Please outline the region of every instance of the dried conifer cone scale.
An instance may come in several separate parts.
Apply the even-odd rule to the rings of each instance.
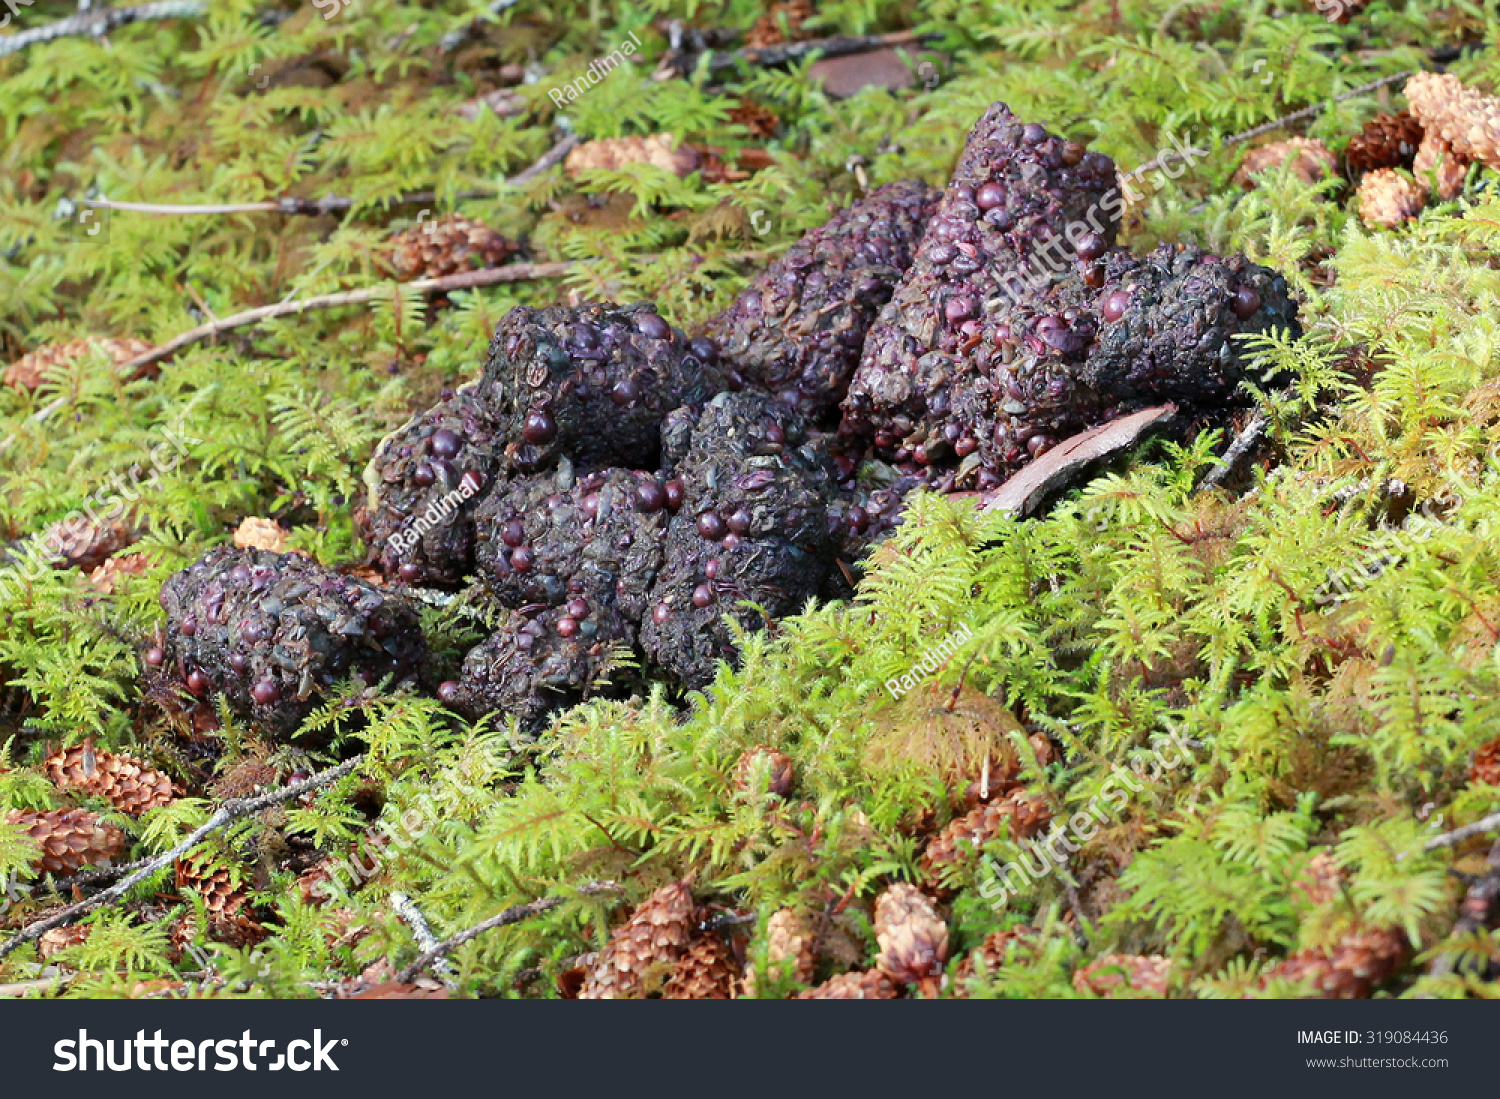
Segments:
[[[97,814],[82,809],[61,809],[47,811],[11,810],[7,815],[7,822],[18,827],[41,847],[33,865],[42,872],[60,876],[72,875],[87,867],[97,867],[108,863],[126,849],[126,836],[120,829],[101,820]]]
[[[648,982],[667,975],[667,970],[680,959],[691,940],[695,907],[691,892],[685,883],[677,882],[663,887],[636,908],[625,924],[616,929],[588,975],[578,997],[582,999],[617,999],[642,997],[648,990]]]
[[[48,777],[59,787],[73,789],[104,798],[122,812],[135,816],[170,803],[177,797],[172,782],[166,775],[131,757],[96,748],[91,741],[69,747],[50,756],[43,765]]]
[[[1424,136],[1423,125],[1409,112],[1404,111],[1394,115],[1382,114],[1366,123],[1359,134],[1350,140],[1345,149],[1344,157],[1347,170],[1351,178],[1379,169],[1409,167]]]

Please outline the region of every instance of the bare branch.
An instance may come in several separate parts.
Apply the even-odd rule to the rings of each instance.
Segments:
[[[298,797],[349,775],[365,757],[361,754],[300,782],[254,798],[229,800],[223,803],[210,819],[169,851],[151,860],[120,882],[92,897],[74,904],[28,926],[0,946],[0,959],[21,946],[38,939],[48,930],[69,924],[93,910],[118,900],[137,884],[170,865],[179,857],[190,851],[207,836],[227,824]]]
[[[1500,828],[1500,813],[1494,813],[1478,821],[1433,838],[1425,844],[1424,849],[1430,851],[1441,847],[1452,846],[1470,837],[1486,833]]]
[[[414,939],[424,952],[434,950],[439,943],[423,913],[405,893],[393,892],[389,898],[393,910],[412,930]],[[438,958],[433,968],[449,991],[455,991],[457,986],[452,965],[446,958]]]
[[[100,36],[136,21],[199,17],[205,13],[206,5],[200,0],[162,0],[134,8],[113,8],[83,12],[63,20],[5,37],[0,37],[0,57],[10,56],[33,45],[63,37],[82,35]]]
[[[426,951],[396,975],[395,982],[410,983],[425,969],[434,962],[450,954],[459,947],[490,930],[520,922],[560,906],[568,897],[552,896],[510,908],[445,940]],[[578,889],[579,895],[588,896],[621,891],[619,884],[612,881],[586,883]]]

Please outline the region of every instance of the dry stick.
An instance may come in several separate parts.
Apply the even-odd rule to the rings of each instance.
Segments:
[[[198,0],[163,0],[134,8],[116,8],[84,12],[60,21],[5,37],[0,37],[0,57],[10,56],[32,45],[63,37],[88,34],[99,36],[136,21],[199,17],[205,13],[206,5]]]
[[[95,909],[119,899],[133,887],[188,852],[212,832],[234,821],[298,797],[307,792],[343,778],[353,771],[365,757],[361,754],[300,782],[254,798],[225,801],[207,821],[171,850],[151,860],[124,880],[92,897],[74,904],[27,927],[0,946],[0,959],[28,942],[34,941],[47,931],[67,924]]]
[[[397,286],[422,293],[454,291],[523,280],[552,278],[563,275],[579,266],[574,260],[564,262],[511,264],[443,277],[421,279],[403,283],[384,283],[378,286],[263,306],[212,321],[183,333],[122,365],[119,372],[127,374],[165,359],[181,349],[227,331],[256,324],[262,321],[318,309],[366,303],[388,296]]]
[[[399,983],[410,983],[430,964],[450,954],[456,949],[487,931],[523,921],[559,906],[568,898],[560,896],[551,896],[510,908],[445,940],[426,951],[396,975],[395,980]],[[621,891],[620,885],[612,880],[586,883],[577,890],[582,897]]]
[[[1424,850],[1430,851],[1442,847],[1452,846],[1470,837],[1500,829],[1500,813],[1495,813],[1478,821],[1433,838],[1424,845]]]
[[[1203,478],[1193,491],[1196,493],[1212,487],[1216,487],[1229,477],[1237,465],[1257,444],[1268,426],[1268,419],[1258,411],[1238,434],[1215,466]]]
[[[570,134],[559,141],[532,165],[506,182],[511,185],[521,185],[542,174],[561,161],[582,141],[578,134]]]
[[[756,65],[771,66],[803,58],[817,51],[825,57],[835,57],[907,45],[916,45],[927,39],[941,37],[937,34],[902,31],[880,35],[851,37],[840,36],[759,48],[746,48],[727,52],[713,51],[709,53],[708,69],[712,73],[734,67],[741,61]]]
[[[409,926],[418,945],[424,951],[433,950],[439,943],[425,916],[410,898],[402,892],[393,892],[390,896],[391,906],[401,920]],[[442,958],[434,967],[444,985],[451,991],[457,991],[457,984],[451,962]]]

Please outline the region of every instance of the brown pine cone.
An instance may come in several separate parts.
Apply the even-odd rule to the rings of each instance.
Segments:
[[[1425,207],[1427,191],[1409,178],[1391,169],[1378,169],[1365,175],[1360,184],[1357,194],[1359,214],[1367,226],[1394,229],[1416,216]]]
[[[747,750],[739,757],[734,772],[734,787],[741,793],[758,792],[762,789],[778,797],[785,797],[791,790],[794,780],[795,772],[793,760],[785,753],[762,745]]]
[[[1255,187],[1255,177],[1268,170],[1292,163],[1295,173],[1306,183],[1311,184],[1330,177],[1337,172],[1337,162],[1332,152],[1320,140],[1296,137],[1254,148],[1247,153],[1233,179],[1247,190]]]
[[[50,374],[63,368],[79,357],[90,353],[96,346],[102,348],[117,367],[150,350],[153,345],[138,339],[99,338],[74,340],[64,343],[44,345],[8,366],[3,377],[3,383],[32,393],[40,387]]]
[[[515,249],[504,236],[485,225],[459,214],[450,214],[437,220],[419,224],[396,235],[388,245],[386,262],[394,277],[401,281],[444,276],[500,265]]]
[[[744,126],[751,137],[764,140],[772,137],[780,124],[780,118],[775,112],[751,100],[742,98],[736,107],[729,109],[729,122]]]
[[[1469,780],[1471,784],[1500,786],[1500,736],[1479,748],[1475,753],[1469,773]]]
[[[1451,201],[1461,192],[1467,177],[1469,161],[1458,154],[1454,148],[1434,131],[1425,135],[1413,161],[1412,171],[1419,185],[1428,186],[1430,181],[1435,181],[1435,188],[1440,199],[1444,201]]]
[[[1034,927],[1023,925],[1015,928],[993,931],[959,963],[954,975],[953,996],[957,998],[969,998],[969,985],[977,976],[991,977],[1004,965],[1009,950],[1033,944],[1037,941],[1037,932]]]
[[[82,943],[88,939],[92,929],[75,925],[68,925],[50,929],[42,934],[38,942],[39,957],[44,961],[68,948]]]
[[[888,975],[878,968],[863,972],[852,972],[839,975],[814,988],[799,993],[795,999],[894,999],[898,997],[898,990]]]
[[[680,177],[685,177],[700,167],[702,157],[694,149],[680,143],[670,134],[661,133],[646,137],[634,136],[598,139],[586,142],[573,150],[564,161],[564,169],[569,176],[575,178],[585,171],[592,169],[614,170],[633,163],[652,164]]]
[[[732,952],[718,933],[711,932],[694,939],[681,959],[663,991],[664,999],[733,999],[736,974]]]
[[[685,882],[675,882],[659,889],[637,907],[625,923],[614,931],[579,993],[579,999],[639,998],[647,993],[649,986],[680,958],[691,938],[694,910],[693,896]]]
[[[1500,98],[1485,95],[1464,85],[1452,74],[1418,73],[1407,82],[1404,91],[1413,114],[1427,131],[1436,131],[1461,157],[1482,162],[1500,171]]]
[[[86,867],[106,865],[126,849],[126,836],[120,829],[101,820],[97,814],[82,809],[61,809],[46,811],[10,810],[6,822],[18,826],[42,848],[33,864],[40,872],[69,877]]]
[[[1316,998],[1337,999],[1368,998],[1374,989],[1390,978],[1405,960],[1408,946],[1405,936],[1396,929],[1381,928],[1354,932],[1345,936],[1330,950],[1307,949],[1297,952],[1268,970],[1261,978],[1261,988],[1266,987],[1273,978],[1297,982],[1310,980]]]
[[[767,922],[766,933],[766,965],[768,973],[773,979],[783,976],[791,976],[800,984],[810,984],[816,968],[818,935],[812,919],[806,912],[791,908],[782,908],[773,913]],[[757,978],[753,963],[746,966],[744,978],[744,995],[748,998],[756,998]]]
[[[248,895],[243,890],[241,872],[212,853],[200,849],[178,858],[175,865],[175,881],[179,891],[188,890],[198,893],[204,902],[210,920],[209,935],[217,941],[237,946],[260,942],[270,933],[254,919]],[[186,941],[191,941],[195,930],[190,916],[185,916],[183,926]]]
[[[82,744],[69,747],[48,757],[43,765],[48,776],[58,787],[73,789],[104,798],[120,811],[132,816],[139,816],[149,810],[171,803],[177,796],[171,780],[163,773],[134,758],[94,747],[90,738]]]
[[[126,577],[142,575],[151,568],[152,562],[148,554],[141,553],[112,556],[87,574],[86,578],[89,585],[107,595],[112,595],[119,589]]]
[[[801,32],[802,24],[815,13],[810,0],[782,0],[773,5],[759,17],[747,35],[745,44],[749,48],[764,48],[778,45],[804,37]]]
[[[1123,989],[1159,998],[1166,996],[1170,982],[1172,965],[1171,959],[1160,956],[1148,956],[1109,954],[1074,973],[1073,983],[1076,990],[1102,996],[1108,996]]]
[[[1293,889],[1302,894],[1311,905],[1318,906],[1329,902],[1340,896],[1343,879],[1341,868],[1331,853],[1325,849],[1317,852],[1309,861],[1293,884]]]
[[[103,523],[76,512],[73,517],[59,521],[51,526],[43,537],[48,548],[56,547],[55,568],[79,568],[88,573],[98,568],[132,541],[133,536],[127,524],[119,521]]]
[[[976,861],[978,852],[984,845],[1002,834],[1007,822],[1013,819],[1019,804],[1007,798],[981,805],[969,813],[950,822],[928,843],[920,862],[924,885],[936,892],[950,893],[953,889],[944,880]]]
[[[1349,178],[1354,179],[1368,172],[1388,168],[1405,168],[1410,166],[1424,134],[1423,125],[1409,112],[1404,111],[1395,115],[1381,114],[1365,124],[1360,133],[1348,142],[1344,154],[1346,169]]]
[[[932,902],[913,885],[897,882],[877,899],[875,907],[875,931],[881,951],[875,965],[901,984],[917,983],[940,975],[948,956],[948,929]]]

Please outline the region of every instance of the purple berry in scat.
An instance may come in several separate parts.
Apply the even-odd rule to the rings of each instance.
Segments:
[[[635,316],[634,323],[638,332],[650,339],[666,339],[670,334],[670,326],[658,315],[654,313],[642,313]]]
[[[725,379],[727,387],[731,392],[739,392],[744,390],[745,386],[745,381],[742,374],[736,370],[731,369],[725,374]]]
[[[1001,184],[994,182],[989,182],[981,186],[976,196],[976,205],[982,210],[987,211],[1001,206],[1006,202],[1008,195],[1005,187]]]
[[[423,573],[421,567],[413,563],[404,563],[397,570],[398,576],[401,581],[410,584],[416,583],[422,579]]]
[[[668,621],[671,615],[671,609],[669,605],[665,603],[659,603],[653,610],[652,617],[655,624],[661,625]]]
[[[446,459],[455,457],[463,447],[463,441],[458,434],[447,428],[441,428],[432,435],[429,441],[429,447],[432,454],[437,457]]]
[[[1044,127],[1036,123],[1029,123],[1024,126],[1021,136],[1022,141],[1028,144],[1036,144],[1045,139],[1047,135]]]
[[[596,330],[590,325],[579,323],[573,325],[570,332],[574,344],[583,350],[591,350],[599,347],[599,339]]]
[[[230,655],[228,662],[231,669],[237,673],[243,673],[248,666],[249,662],[248,657],[243,653],[237,652]]]
[[[868,527],[869,516],[866,510],[859,506],[854,506],[846,513],[846,520],[850,528],[856,532],[862,532]]]
[[[270,634],[264,619],[257,617],[252,617],[244,621],[240,627],[240,633],[243,640],[251,644],[256,644],[266,639]]]
[[[166,657],[164,650],[159,647],[152,647],[147,649],[144,655],[144,660],[146,664],[152,667],[160,667],[165,663]]]
[[[512,519],[507,522],[503,528],[501,534],[502,540],[506,546],[513,548],[523,545],[525,539],[525,533],[523,523],[518,519]]]
[[[794,409],[800,405],[803,399],[803,395],[800,389],[789,387],[778,390],[777,397],[780,402]]]
[[[962,321],[972,317],[975,309],[974,299],[968,295],[960,294],[949,299],[944,306],[944,314],[947,320],[951,322]]]
[[[712,580],[717,578],[721,568],[719,559],[715,558],[711,558],[705,563],[704,570],[704,574],[707,579]]]
[[[534,411],[527,415],[522,433],[523,437],[527,442],[537,445],[544,445],[551,442],[556,437],[557,429],[556,423],[550,415],[544,412]]]
[[[1078,239],[1075,246],[1078,256],[1086,260],[1094,260],[1103,255],[1107,250],[1107,244],[1103,237],[1098,234],[1090,232],[1083,235]]]
[[[522,631],[517,634],[515,638],[515,642],[518,649],[523,652],[529,652],[533,647],[535,643],[535,637],[529,632]]]
[[[482,474],[476,471],[471,470],[464,473],[459,480],[459,490],[469,496],[476,495],[484,486],[484,478]]]
[[[198,670],[194,670],[187,676],[186,685],[189,692],[196,697],[200,697],[208,691],[210,684],[208,677],[202,672]]]
[[[256,704],[264,706],[271,705],[280,700],[281,692],[276,682],[272,680],[262,680],[254,685],[251,692],[252,698]]]
[[[579,502],[580,511],[586,520],[592,521],[597,517],[599,502],[599,496],[597,492],[587,492]]]
[[[741,508],[732,513],[727,520],[727,524],[730,530],[738,534],[744,534],[749,530],[752,522],[752,515],[745,509]]]
[[[418,487],[427,488],[436,482],[436,473],[433,467],[426,462],[417,466],[413,474],[413,481]]]
[[[728,551],[733,551],[737,549],[741,546],[742,542],[741,536],[735,533],[731,532],[724,536],[721,543],[724,549]]]
[[[248,583],[250,579],[250,570],[244,565],[236,565],[230,572],[227,578],[229,583],[235,586],[242,586]]]
[[[691,600],[694,607],[702,609],[712,605],[715,601],[713,589],[708,584],[696,586],[692,594]]]
[[[625,378],[616,383],[613,387],[611,393],[611,400],[618,406],[626,406],[639,399],[641,392],[639,383],[631,378]]]
[[[439,700],[445,704],[450,704],[458,698],[460,689],[459,684],[455,681],[445,681],[438,686],[437,693]]]
[[[1232,310],[1240,320],[1248,319],[1260,308],[1261,302],[1259,294],[1252,286],[1241,286],[1235,293],[1232,304]]]
[[[1106,297],[1101,312],[1103,319],[1107,322],[1113,323],[1121,319],[1128,308],[1130,300],[1129,292],[1121,290],[1116,290]]]
[[[706,539],[713,540],[721,539],[725,535],[727,527],[722,517],[717,512],[709,510],[702,513],[697,517],[696,528],[700,536]]]
[[[179,625],[179,633],[185,637],[192,637],[196,635],[197,629],[197,625],[196,618],[190,615],[183,618]]]
[[[579,625],[576,619],[569,617],[561,617],[556,624],[556,631],[562,637],[569,638],[575,635],[578,631]]]
[[[717,358],[718,352],[716,344],[711,340],[704,337],[694,337],[688,344],[689,351],[696,357],[706,362],[710,362]]]
[[[785,441],[785,434],[780,425],[773,422],[766,427],[765,434],[767,441],[773,444],[779,444]]]
[[[667,502],[666,491],[657,481],[647,481],[637,487],[634,494],[636,506],[643,513],[650,514],[660,510]]]
[[[671,479],[664,484],[663,488],[668,509],[675,512],[681,508],[685,500],[685,487],[680,479]]]
[[[977,442],[973,438],[965,437],[961,437],[954,444],[954,450],[956,455],[960,458],[966,457],[974,451],[977,447]]]
[[[580,597],[576,597],[569,600],[565,607],[567,615],[576,619],[581,619],[587,617],[590,607],[586,599]]]
[[[534,563],[535,557],[533,550],[529,547],[523,545],[512,550],[510,556],[511,567],[517,572],[523,573],[529,571]]]

